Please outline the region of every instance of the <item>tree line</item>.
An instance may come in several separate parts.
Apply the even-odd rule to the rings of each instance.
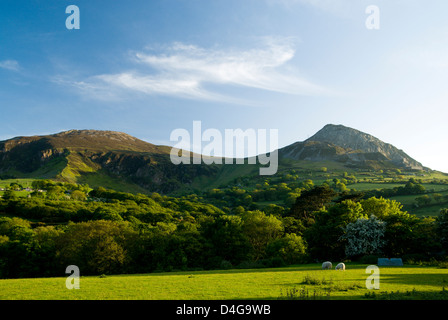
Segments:
[[[403,211],[400,203],[388,199],[372,197],[366,199],[357,194],[341,194],[326,186],[311,186],[303,190],[290,207],[284,210],[274,210],[270,207],[254,210],[240,206],[230,210],[216,206],[203,197],[194,194],[176,197],[163,196],[156,193],[148,195],[119,192],[102,188],[87,191],[86,186],[78,186],[50,183],[44,187],[47,191],[25,198],[12,196],[0,199],[0,278],[60,276],[68,265],[77,265],[83,274],[93,274],[146,273],[163,271],[271,267],[335,259],[339,260],[350,259],[355,260],[378,255],[389,257],[418,257],[425,260],[435,256],[443,260],[448,244],[448,211],[443,209],[437,218],[421,218]],[[73,191],[80,191],[86,197],[72,197]],[[47,192],[55,186],[59,188],[55,195]]]

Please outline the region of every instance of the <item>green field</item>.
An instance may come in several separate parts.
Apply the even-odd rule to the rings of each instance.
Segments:
[[[448,299],[448,293],[445,289],[448,285],[448,268],[413,266],[397,267],[380,267],[380,290],[368,290],[365,285],[368,274],[364,273],[367,265],[347,263],[347,271],[321,270],[320,264],[313,264],[271,269],[262,269],[158,273],[137,275],[97,276],[80,277],[80,289],[67,290],[65,277],[57,278],[14,279],[0,280],[0,299],[5,300],[21,299],[36,300],[209,300],[265,299],[270,300],[293,298],[352,300],[380,298],[389,299]]]

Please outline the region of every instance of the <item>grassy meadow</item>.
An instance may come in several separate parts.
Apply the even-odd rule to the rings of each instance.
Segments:
[[[368,276],[365,272],[367,265],[348,263],[346,271],[321,270],[320,264],[301,265],[282,268],[183,272],[106,276],[80,276],[80,289],[67,290],[64,278],[5,279],[0,281],[0,299],[5,300],[167,300],[237,300],[319,299],[342,300],[404,299],[431,300],[448,299],[448,269],[435,266],[380,267],[380,290],[368,290],[365,284]]]

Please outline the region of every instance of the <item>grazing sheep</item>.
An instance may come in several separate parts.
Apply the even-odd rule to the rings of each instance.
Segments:
[[[345,271],[345,264],[343,263],[339,263],[335,268],[335,270],[340,270]]]
[[[328,261],[327,261],[322,264],[322,268],[323,270],[327,270],[332,269],[332,263]]]

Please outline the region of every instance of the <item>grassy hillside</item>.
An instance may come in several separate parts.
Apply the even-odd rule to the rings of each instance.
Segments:
[[[380,290],[368,290],[365,285],[368,274],[364,273],[367,265],[347,263],[347,271],[321,270],[320,264],[301,265],[284,268],[211,271],[182,272],[96,277],[81,277],[79,290],[68,290],[65,285],[66,277],[55,278],[0,280],[0,299],[59,300],[117,300],[188,300],[265,299],[269,300],[286,299],[348,299],[352,300],[379,299],[448,299],[448,268],[413,266],[380,268]]]
[[[376,165],[367,165],[372,161],[367,155],[365,161],[358,162],[343,158],[325,157],[321,149],[315,146],[310,155],[312,160],[285,156],[285,148],[279,150],[278,172],[272,176],[259,176],[259,165],[240,164],[230,165],[185,165],[177,166],[172,164],[169,155],[172,148],[165,146],[157,146],[120,132],[91,130],[72,130],[47,136],[19,137],[5,141],[0,141],[0,177],[28,179],[53,179],[58,181],[82,184],[86,183],[94,187],[100,186],[122,191],[147,193],[151,191],[162,193],[182,194],[206,191],[210,189],[244,185],[247,190],[254,189],[256,184],[263,183],[268,179],[270,183],[278,183],[287,182],[287,176],[294,176],[296,181],[312,180],[315,185],[337,179],[351,177],[348,188],[362,191],[381,188],[392,188],[412,177],[424,180],[448,179],[448,175],[430,170],[412,170],[408,167],[399,167],[383,160],[374,161]],[[362,136],[364,134],[345,127],[345,131]]]

